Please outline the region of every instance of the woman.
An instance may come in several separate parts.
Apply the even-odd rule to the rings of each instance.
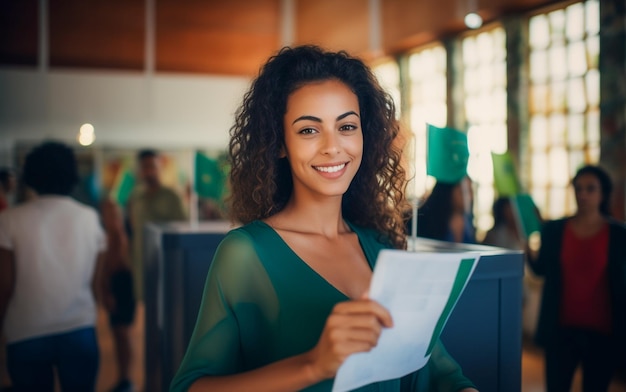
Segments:
[[[96,210],[75,201],[69,195],[78,181],[77,163],[73,152],[68,146],[53,142],[47,142],[35,148],[27,155],[23,170],[23,181],[37,193],[38,197],[0,214],[0,326],[7,339],[7,365],[14,389],[18,391],[53,391],[55,386],[54,377],[56,371],[62,391],[94,391],[99,362],[99,355],[95,330],[96,316],[96,305],[95,301],[97,260],[101,259],[107,243]]]
[[[511,203],[510,197],[499,197],[494,203],[492,209],[492,214],[494,218],[494,225],[486,234],[482,244],[496,246],[504,248],[520,250],[524,250],[524,242],[519,233],[518,227]]]
[[[329,391],[338,368],[349,354],[370,350],[375,345],[382,329],[393,326],[389,312],[365,296],[378,250],[387,247],[403,248],[406,244],[403,225],[405,173],[400,165],[401,151],[394,143],[398,131],[393,104],[364,64],[344,53],[327,53],[315,47],[284,48],[266,64],[246,95],[231,132],[230,152],[231,164],[231,216],[246,225],[229,233],[218,248],[210,270],[198,321],[181,366],[172,383],[172,391],[197,391],[208,390]],[[474,390],[457,365],[439,343],[428,365],[421,371],[403,378],[364,387],[383,391],[426,390],[430,387],[443,391]]]
[[[467,211],[463,186],[470,180],[466,178],[456,183],[451,184],[439,181],[435,185],[423,206],[419,209],[418,213],[417,232],[418,236],[444,241],[460,243],[475,243],[474,229]],[[467,190],[468,193],[472,191]]]
[[[610,178],[604,170],[595,166],[585,166],[578,171],[573,180],[577,209],[575,216],[547,223],[542,230],[540,251],[536,259],[530,258],[530,265],[534,272],[545,277],[541,308],[536,335],[537,342],[545,348],[546,378],[548,392],[569,391],[576,367],[582,363],[583,377],[583,390],[589,392],[607,391],[618,360],[626,350],[626,227],[610,219],[609,204],[612,185]]]

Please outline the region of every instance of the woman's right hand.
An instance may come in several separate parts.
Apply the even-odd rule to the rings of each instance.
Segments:
[[[242,390],[287,391],[301,390],[335,376],[339,367],[351,353],[370,351],[377,344],[382,328],[393,326],[389,312],[378,303],[368,299],[364,295],[362,299],[343,302],[335,305],[327,320],[317,345],[309,351],[277,361],[253,370],[224,376],[205,376],[194,381],[188,391],[223,391]]]
[[[321,336],[317,344],[308,354],[314,377],[321,380],[335,377],[338,369],[348,356],[354,353],[370,351],[377,344],[382,328],[388,328],[393,326],[391,315],[386,309],[376,302],[366,298],[354,300],[338,303],[333,309],[327,320]]]

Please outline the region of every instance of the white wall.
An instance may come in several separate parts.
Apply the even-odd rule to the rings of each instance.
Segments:
[[[8,163],[10,151],[15,144],[24,141],[39,141],[46,138],[75,142],[81,124],[88,122],[94,125],[96,134],[96,146],[139,148],[143,147],[208,149],[223,148],[227,145],[229,129],[233,122],[233,116],[250,82],[249,78],[236,77],[159,74],[150,75],[146,73],[74,70],[52,70],[45,72],[33,70],[2,68],[0,72],[0,165]]]

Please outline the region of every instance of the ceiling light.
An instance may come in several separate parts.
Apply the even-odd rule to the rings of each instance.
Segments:
[[[92,124],[86,123],[81,126],[77,138],[78,142],[83,146],[88,146],[92,144],[95,140],[95,133],[94,128]]]
[[[476,29],[482,26],[483,21],[481,16],[476,13],[472,12],[465,15],[464,21],[466,26],[471,29]]]

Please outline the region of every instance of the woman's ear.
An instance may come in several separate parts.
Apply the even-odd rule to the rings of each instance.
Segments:
[[[286,150],[284,145],[282,145],[279,151],[279,155],[278,156],[280,159],[285,158],[287,157]]]

